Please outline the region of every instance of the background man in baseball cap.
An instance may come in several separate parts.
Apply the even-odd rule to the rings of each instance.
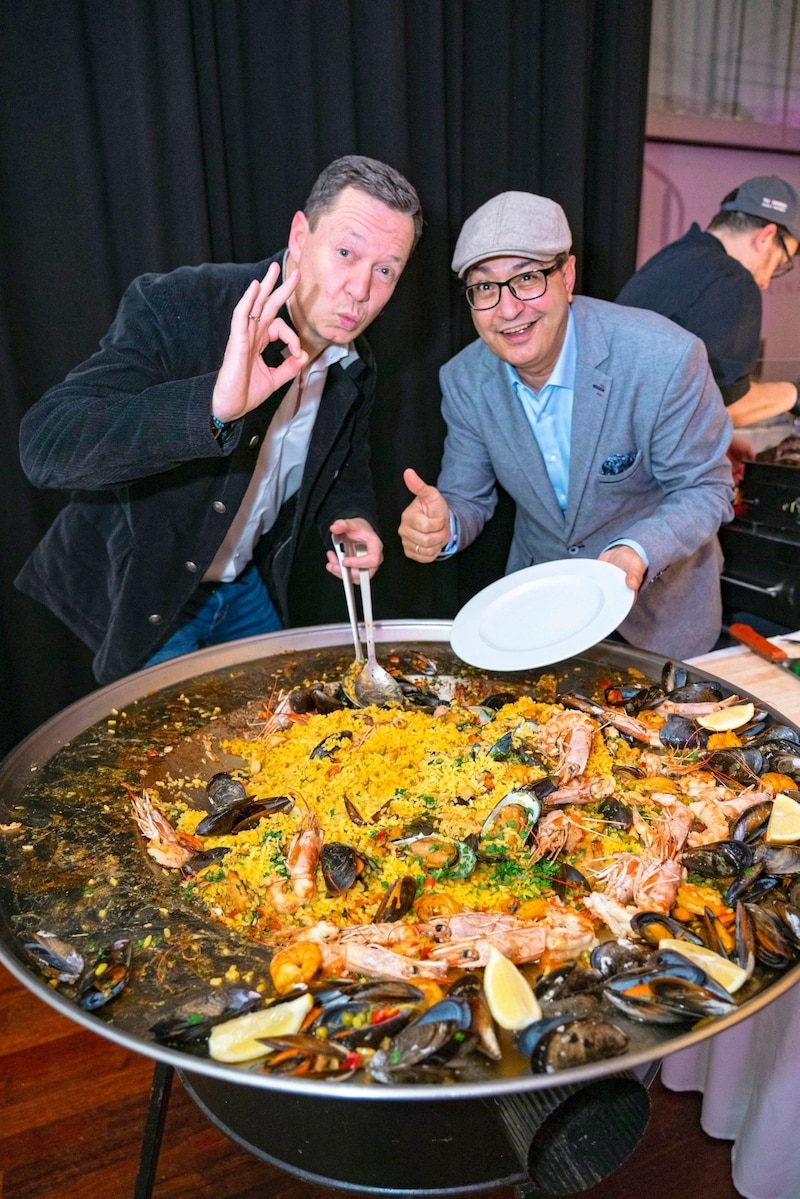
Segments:
[[[414,498],[402,515],[399,531],[406,556],[424,564],[471,544],[495,510],[498,481],[516,502],[515,526],[506,572],[567,557],[601,558],[618,566],[639,598],[619,630],[624,639],[640,647],[680,659],[709,650],[721,628],[719,524],[731,519],[732,479],[726,454],[732,430],[701,341],[660,316],[574,295],[575,269],[569,226],[561,207],[550,199],[524,192],[506,192],[487,202],[466,221],[457,242],[452,267],[463,281],[478,338],[452,359],[440,371],[447,435],[437,487],[428,484],[411,468],[403,476]]]
[[[710,365],[734,426],[742,426],[790,411],[800,415],[800,382],[752,382],[759,350],[762,318],[761,294],[773,279],[791,270],[800,239],[800,202],[795,188],[775,175],[750,178],[723,198],[720,209],[704,233],[695,222],[685,236],[663,248],[634,274],[617,296],[618,303],[659,312],[702,339],[707,348]]]

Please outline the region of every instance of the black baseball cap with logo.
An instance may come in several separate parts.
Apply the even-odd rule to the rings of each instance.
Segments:
[[[732,197],[720,205],[720,210],[740,212],[772,221],[786,229],[800,243],[800,200],[794,187],[777,176],[760,176],[749,179],[740,185]]]

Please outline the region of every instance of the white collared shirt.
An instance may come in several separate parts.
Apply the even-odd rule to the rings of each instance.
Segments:
[[[312,433],[330,366],[339,361],[345,367],[358,357],[352,343],[346,346],[329,345],[292,383],[273,417],[263,441],[249,486],[227,533],[204,577],[203,582],[231,581],[239,576],[252,559],[256,542],[273,527],[283,503],[299,490]]]

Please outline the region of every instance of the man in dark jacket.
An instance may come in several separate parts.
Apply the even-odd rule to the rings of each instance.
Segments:
[[[94,673],[103,684],[146,665],[207,645],[275,630],[287,621],[287,582],[296,548],[313,523],[328,543],[331,533],[362,541],[367,553],[344,562],[374,572],[382,561],[369,463],[368,423],[375,390],[375,365],[362,333],[388,302],[422,229],[417,193],[397,171],[370,158],[351,156],[334,161],[317,179],[305,207],[292,220],[287,249],[256,265],[210,264],[134,279],[99,350],[26,413],[20,435],[23,469],[37,486],[76,490],[15,581],[21,589],[45,604],[95,652]],[[326,569],[339,575],[339,565],[330,549]]]
[[[660,312],[704,341],[710,366],[735,428],[787,412],[800,413],[799,382],[760,382],[752,379],[759,351],[762,317],[761,292],[767,289],[771,280],[791,270],[800,239],[800,200],[793,186],[776,176],[750,178],[723,198],[719,211],[704,232],[695,222],[683,237],[660,250],[631,277],[616,298],[619,304]]]

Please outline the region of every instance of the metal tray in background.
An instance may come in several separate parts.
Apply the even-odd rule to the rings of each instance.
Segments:
[[[124,785],[181,772],[194,773],[203,758],[206,778],[220,768],[212,753],[217,738],[257,722],[258,707],[277,689],[320,677],[337,678],[353,658],[348,625],[332,625],[284,631],[198,652],[145,670],[97,691],[60,713],[27,738],[0,765],[0,823],[21,822],[21,831],[0,834],[0,960],[28,989],[72,1020],[131,1049],[181,1069],[251,1086],[330,1099],[432,1099],[431,1087],[410,1084],[384,1088],[371,1084],[272,1077],[192,1056],[154,1043],[147,1029],[216,977],[223,977],[232,966],[256,979],[267,975],[268,951],[204,919],[181,895],[175,874],[159,870],[141,850]],[[47,929],[89,950],[123,935],[150,945],[136,950],[134,976],[120,996],[96,1014],[89,1014],[49,986],[22,946],[36,929]],[[744,1000],[738,1012],[705,1026],[677,1032],[630,1023],[631,1050],[624,1056],[571,1071],[568,1081],[578,1083],[642,1065],[669,1052],[697,1043],[753,1014],[799,980],[800,964]],[[605,642],[566,663],[497,680],[522,679],[549,689],[557,677],[562,689],[590,691],[609,678],[633,670],[658,679],[663,659],[618,643]],[[395,621],[376,625],[376,637],[384,651],[419,648],[437,661],[442,674],[474,674],[449,649],[450,622]],[[564,1076],[533,1076],[514,1055],[506,1055],[500,1073],[436,1088],[437,1099],[483,1098],[550,1087],[567,1081]],[[710,677],[690,669],[690,678]]]

